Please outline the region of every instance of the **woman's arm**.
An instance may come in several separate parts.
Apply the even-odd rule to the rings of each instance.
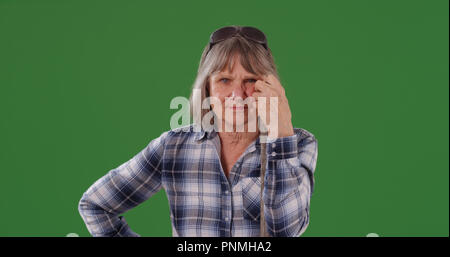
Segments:
[[[78,209],[81,216],[85,223],[90,234],[95,237],[113,237],[140,236],[130,229],[124,217],[119,215],[133,208],[146,200],[161,189],[161,162],[164,149],[164,142],[167,132],[165,132],[159,137],[153,140],[140,152],[131,159],[118,167],[109,171],[109,172],[94,183],[83,195],[79,202]]]
[[[263,196],[265,207],[264,212],[267,226],[267,230],[270,236],[285,237],[298,237],[304,232],[309,223],[309,215],[310,197],[313,189],[314,181],[313,175],[316,166],[317,156],[317,141],[313,135],[305,130],[296,129],[294,135],[277,139],[267,144],[267,163],[265,181],[265,186]]]

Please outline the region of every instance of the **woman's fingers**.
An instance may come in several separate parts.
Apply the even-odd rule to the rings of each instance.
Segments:
[[[267,75],[267,81],[272,87],[274,89],[278,92],[279,92],[280,95],[284,95],[285,93],[284,89],[279,80],[272,74],[271,73],[268,77]]]
[[[265,96],[269,97],[274,96],[279,96],[278,91],[273,88],[274,87],[269,87],[268,85],[261,81],[255,83],[255,90],[253,94],[252,95],[253,97],[257,97],[254,95],[257,93],[261,93],[264,95],[258,95],[261,96]]]
[[[272,90],[278,94],[275,95],[279,96],[283,96],[284,94],[284,89],[281,85],[277,78],[273,75],[271,74],[263,77],[263,80],[257,80],[255,83],[255,91],[263,92],[267,92],[268,90]]]
[[[265,90],[269,88],[268,87],[267,84],[263,81],[261,80],[257,80],[255,83],[255,91],[262,92],[267,91]]]

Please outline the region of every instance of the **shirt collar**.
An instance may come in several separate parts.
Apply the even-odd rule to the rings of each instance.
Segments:
[[[196,132],[195,136],[195,140],[198,141],[202,140],[205,136],[206,135],[206,131],[202,130],[200,132]]]
[[[194,139],[197,141],[199,141],[205,138],[209,139],[213,138],[216,134],[217,132],[215,130],[209,131],[205,131],[202,127],[201,131],[197,132],[196,133]]]

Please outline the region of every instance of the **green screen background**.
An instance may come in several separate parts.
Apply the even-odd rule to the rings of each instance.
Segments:
[[[234,24],[256,26],[267,34],[292,111],[294,126],[304,128],[315,134],[319,143],[319,155],[316,173],[316,187],[311,202],[311,222],[304,236],[366,236],[369,232],[383,236],[449,236],[449,163],[448,4],[447,0],[419,1],[57,1],[0,1],[0,182],[0,236],[65,236],[69,233],[90,236],[76,208],[82,193],[96,180],[133,156],[164,131],[169,130],[169,117],[177,111],[169,109],[170,100],[176,96],[189,96],[202,50],[211,32],[222,26]],[[165,192],[161,191],[147,201],[124,215],[132,229],[143,236],[171,236],[169,209]]]

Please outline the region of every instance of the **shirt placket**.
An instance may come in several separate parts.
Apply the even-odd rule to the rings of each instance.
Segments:
[[[226,237],[231,237],[231,233],[232,211],[232,198],[231,187],[230,183],[228,179],[225,175],[220,159],[221,149],[219,136],[215,135],[212,139],[212,142],[216,150],[216,156],[220,167],[221,191],[221,218],[220,227],[221,235],[219,236]],[[232,170],[235,168],[233,166]],[[231,170],[230,173],[231,176]]]
[[[221,147],[219,138],[216,133],[212,139],[213,144],[215,147],[217,156],[217,160],[221,169],[220,171],[221,185],[221,207],[221,215],[222,219],[220,225],[221,223],[221,236],[228,237],[232,237],[232,229],[233,207],[233,192],[232,190],[233,186],[238,179],[241,173],[242,162],[246,155],[251,152],[255,150],[255,144],[250,145],[249,147],[233,166],[229,174],[229,178],[226,177],[222,166],[220,161]]]

